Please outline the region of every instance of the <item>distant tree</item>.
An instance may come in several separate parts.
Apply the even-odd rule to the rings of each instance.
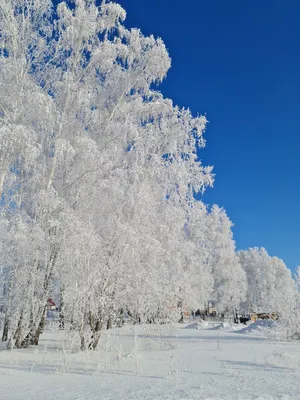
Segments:
[[[240,262],[246,272],[247,280],[247,293],[245,307],[248,311],[278,312],[284,314],[289,312],[293,306],[294,302],[295,291],[294,282],[292,278],[290,270],[286,266],[283,261],[276,257],[270,257],[264,248],[250,248],[250,249],[238,252]]]
[[[208,251],[208,263],[211,267],[214,283],[211,300],[215,301],[220,312],[229,312],[232,314],[240,307],[245,298],[246,290],[247,286],[245,273],[240,264],[235,251],[235,245],[231,228],[233,226],[224,209],[214,205],[208,215],[206,223],[206,240]]]

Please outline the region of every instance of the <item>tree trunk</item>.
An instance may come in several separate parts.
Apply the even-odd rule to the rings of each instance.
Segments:
[[[50,286],[52,278],[52,274],[53,270],[57,257],[58,252],[56,248],[50,258],[50,261],[47,268],[48,270],[45,276],[44,287],[43,297],[44,299],[44,306],[43,306],[39,323],[36,330],[35,327],[31,327],[31,332],[29,335],[30,342],[27,344],[38,345],[40,336],[43,333],[46,320],[47,306],[47,301],[49,294]]]
[[[63,296],[64,290],[65,289],[61,288],[60,293],[60,304],[59,321],[59,328],[60,330],[64,330],[65,323],[64,318],[64,310],[63,312],[64,304],[64,300]]]
[[[23,316],[21,313],[21,315],[18,322],[17,328],[13,337],[14,344],[13,345],[14,348],[21,348],[22,346],[22,340],[21,336],[22,330],[22,324]]]
[[[6,315],[5,317],[3,330],[2,341],[3,342],[8,340],[8,336],[9,324],[9,317]]]
[[[33,344],[33,338],[34,334],[33,331],[34,333],[33,327],[21,343],[21,347],[23,348],[27,348],[30,344]]]
[[[0,182],[0,198],[2,195],[3,190],[5,179],[6,174],[5,172],[1,175]]]
[[[100,339],[101,334],[101,330],[103,325],[102,313],[100,312],[98,313],[96,321],[95,318],[90,311],[89,316],[89,322],[92,333],[91,336],[89,343],[87,347],[90,350],[96,350],[97,347]]]
[[[110,315],[107,321],[107,329],[111,329],[112,327],[112,318]]]
[[[35,333],[33,334],[31,344],[36,345],[38,345],[40,336],[43,332],[45,324],[46,319],[47,305],[46,305],[43,310],[43,313],[41,318],[37,329]]]
[[[101,333],[102,332],[98,331],[94,333],[92,337],[88,347],[90,351],[91,350],[96,350],[97,347],[100,339]]]
[[[81,339],[81,349],[82,351],[86,350],[85,344],[85,340],[84,335],[83,333],[80,333]]]

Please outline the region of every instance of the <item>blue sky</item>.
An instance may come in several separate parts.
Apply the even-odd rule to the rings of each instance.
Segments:
[[[276,255],[284,260],[291,269],[300,264],[300,155],[300,1],[290,0],[284,4],[283,0],[257,0],[246,2],[239,0],[190,0],[185,2],[177,0],[117,0],[127,11],[127,27],[138,27],[145,33],[162,37],[172,57],[172,67],[165,82],[161,86],[161,91],[181,106],[190,107],[193,113],[205,113],[210,122],[206,133],[207,147],[200,155],[204,164],[214,165],[216,176],[215,186],[204,194],[204,201],[209,204],[215,203],[224,206],[235,225],[234,234],[238,249],[259,246],[265,247],[270,255]]]

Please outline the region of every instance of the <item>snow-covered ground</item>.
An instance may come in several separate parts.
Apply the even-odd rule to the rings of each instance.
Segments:
[[[163,325],[129,326],[105,332],[102,337],[101,348],[98,352],[88,352],[70,353],[67,348],[69,343],[63,341],[63,333],[49,330],[43,335],[39,347],[9,352],[5,350],[0,351],[0,400],[153,400],[157,399],[180,400],[208,399],[213,400],[230,399],[269,400],[274,399],[289,400],[300,399],[300,343],[292,342],[282,342],[261,336],[262,329],[255,329],[255,325],[239,333],[242,326],[233,329],[228,325],[213,326],[199,323],[193,326],[177,325],[173,327]]]

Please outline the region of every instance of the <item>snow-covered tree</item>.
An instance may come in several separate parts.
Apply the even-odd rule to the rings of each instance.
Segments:
[[[233,224],[228,217],[224,209],[214,205],[207,217],[206,224],[205,238],[207,249],[207,263],[211,266],[214,283],[211,300],[215,301],[220,312],[229,312],[233,313],[236,309],[239,309],[241,304],[244,299],[246,290],[246,277],[237,257],[235,250],[235,243],[233,239],[232,228]]]
[[[197,263],[199,248],[189,252],[190,246],[186,239],[185,224],[196,192],[203,191],[213,180],[210,167],[203,167],[196,152],[204,146],[203,133],[206,121],[204,117],[193,118],[189,110],[178,108],[153,87],[164,78],[171,63],[163,40],[145,36],[137,29],[127,30],[123,24],[126,14],[118,4],[104,2],[99,8],[94,1],[76,0],[74,8],[63,0],[53,11],[50,1],[26,0],[9,0],[0,4],[0,75],[1,193],[4,211],[1,217],[6,228],[1,240],[6,249],[1,256],[3,265],[8,265],[12,272],[10,290],[6,306],[10,345],[19,347],[38,342],[45,320],[46,303],[54,281],[62,288],[62,311],[73,332],[77,332],[82,348],[96,348],[104,321],[110,320],[123,309],[130,310],[140,317],[165,314],[187,295],[190,288],[188,269]]]
[[[264,248],[251,248],[247,250],[238,252],[240,262],[246,273],[247,279],[247,292],[246,301],[244,307],[250,311],[276,312],[284,314],[288,312],[293,307],[295,294],[294,287],[294,282],[292,278],[290,270],[286,266],[283,261],[276,257],[271,257]]]

